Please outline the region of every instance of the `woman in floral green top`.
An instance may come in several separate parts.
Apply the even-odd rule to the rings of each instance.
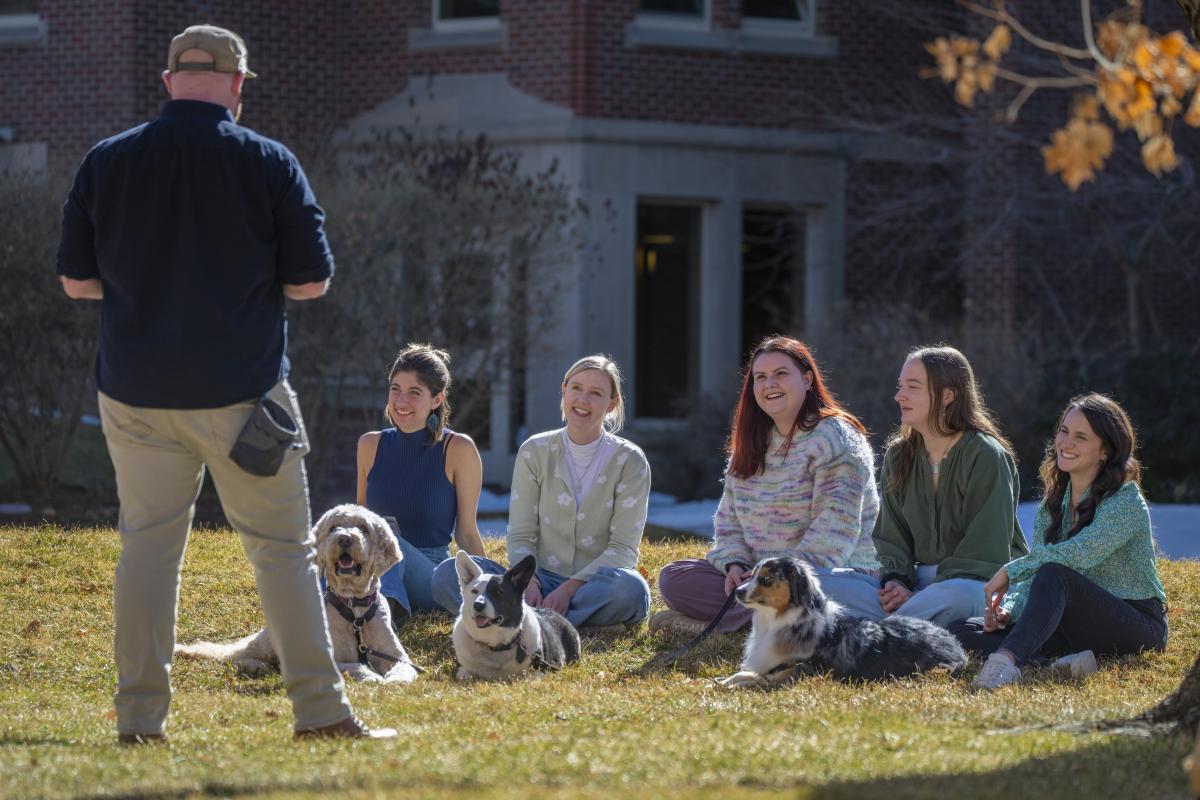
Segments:
[[[1021,666],[1040,656],[1066,656],[1056,663],[1080,675],[1095,670],[1095,654],[1117,655],[1165,648],[1168,635],[1164,590],[1157,571],[1148,508],[1139,488],[1140,466],[1135,457],[1136,438],[1128,416],[1118,404],[1104,395],[1090,394],[1072,399],[1064,412],[1040,470],[1045,496],[1036,518],[1032,552],[1006,563],[985,586],[986,615],[950,626],[969,651],[990,654],[974,685],[990,689],[1020,680]]]

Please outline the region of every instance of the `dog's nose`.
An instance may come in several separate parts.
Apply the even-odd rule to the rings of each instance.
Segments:
[[[486,605],[486,600],[482,597],[477,597],[473,603],[473,607],[476,612],[481,612],[485,609]]]
[[[746,597],[747,589],[744,585],[735,589],[735,595],[736,599],[740,601],[744,601]]]

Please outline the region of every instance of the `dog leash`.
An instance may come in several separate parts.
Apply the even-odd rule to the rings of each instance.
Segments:
[[[672,665],[693,648],[710,636],[733,605],[736,599],[735,592],[730,592],[727,596],[723,605],[701,633],[680,647],[651,659],[641,669],[642,671],[662,666]]]
[[[327,588],[325,595],[326,602],[334,608],[354,629],[359,663],[369,667],[368,656],[374,656],[394,664],[400,662],[400,658],[391,656],[368,647],[363,638],[363,630],[366,624],[376,616],[379,607],[378,592],[364,598],[352,598],[347,602]],[[365,606],[369,610],[360,617],[354,615],[352,606]],[[409,662],[418,673],[424,673],[424,669],[409,661]]]
[[[551,664],[545,660],[540,651],[530,654],[520,641],[521,635],[519,631],[516,636],[506,644],[498,646],[484,645],[493,652],[504,652],[516,646],[516,655],[518,663],[522,662],[525,658],[529,658],[532,667],[536,669],[555,671],[561,671],[561,666]]]

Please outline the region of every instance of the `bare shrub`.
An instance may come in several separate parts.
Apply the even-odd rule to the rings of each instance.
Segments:
[[[453,355],[452,424],[487,444],[493,390],[523,373],[526,343],[545,332],[556,289],[557,264],[570,257],[577,246],[575,227],[585,209],[574,201],[555,164],[535,174],[522,170],[519,154],[498,149],[484,137],[420,137],[403,130],[392,130],[334,148],[312,175],[328,215],[328,231],[338,264],[331,292],[323,300],[294,307],[293,371],[314,447],[309,466],[317,483],[329,478],[336,463],[346,460],[357,434],[382,424],[386,372],[395,353],[408,341],[423,341],[447,350]]]
[[[76,431],[90,381],[96,350],[99,303],[75,302],[67,298],[54,274],[62,201],[66,194],[64,182],[36,175],[2,174],[0,178],[0,272],[4,277],[4,291],[0,293],[0,361],[5,367],[0,386],[0,442],[13,466],[21,488],[37,503],[48,499],[58,487],[68,448]]]

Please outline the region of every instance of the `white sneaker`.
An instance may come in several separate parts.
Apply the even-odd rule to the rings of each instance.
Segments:
[[[1051,663],[1050,669],[1055,671],[1068,672],[1071,677],[1078,678],[1097,672],[1098,668],[1097,660],[1092,650],[1084,650],[1060,658]]]
[[[993,653],[988,657],[976,678],[971,684],[971,688],[992,690],[1019,681],[1021,677],[1021,669],[1014,664],[1008,657],[999,653]]]

